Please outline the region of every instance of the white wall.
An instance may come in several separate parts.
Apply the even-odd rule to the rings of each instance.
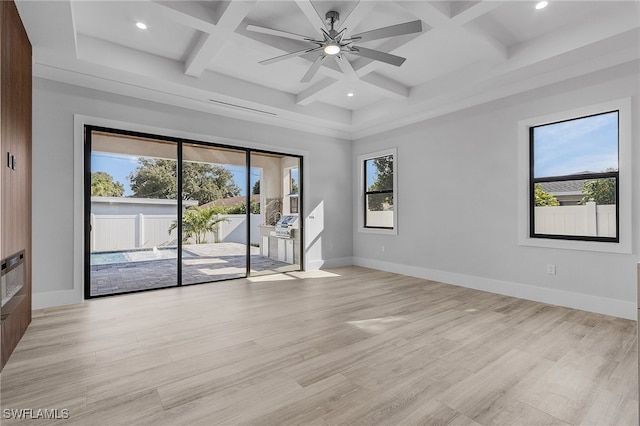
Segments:
[[[615,68],[419,123],[396,130],[354,141],[352,159],[354,193],[358,193],[357,159],[359,155],[397,146],[398,178],[399,192],[396,196],[398,216],[398,236],[357,232],[357,219],[360,212],[359,200],[353,200],[354,263],[377,268],[510,295],[636,319],[636,263],[638,259],[639,193],[638,176],[639,79],[637,63],[622,65]],[[632,96],[633,125],[633,199],[619,202],[633,202],[633,228],[620,231],[634,234],[633,255],[518,246],[518,120]],[[556,264],[557,275],[546,275],[546,264]]]
[[[351,146],[349,141],[229,118],[92,90],[34,77],[33,90],[33,292],[34,308],[82,301],[82,261],[77,242],[82,240],[82,225],[76,219],[79,200],[74,196],[82,186],[81,174],[74,176],[74,114],[133,124],[133,130],[158,128],[173,136],[193,137],[198,135],[205,139],[228,143],[233,141],[239,145],[304,155],[305,216],[314,211],[314,218],[305,222],[313,238],[306,241],[306,263],[308,268],[318,267],[326,263],[335,265],[349,263],[352,250],[351,223],[351,191],[343,184],[351,179]],[[318,214],[320,208],[332,214]]]

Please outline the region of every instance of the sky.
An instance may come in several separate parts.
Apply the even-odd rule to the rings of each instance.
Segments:
[[[366,186],[367,190],[370,190],[372,185],[374,185],[374,184],[378,178],[379,172],[378,168],[376,166],[374,160],[376,159],[371,159],[366,161],[366,167],[367,177]]]
[[[618,170],[618,112],[613,112],[541,126],[534,128],[534,177],[547,177],[574,174],[587,171],[592,172],[601,172],[611,168]]]
[[[135,170],[138,164],[138,156],[132,156],[99,152],[92,152],[91,159],[91,164],[92,172],[102,171],[110,174],[114,180],[123,184],[125,188],[124,196],[129,196],[133,195],[130,187],[130,183],[127,177]],[[229,165],[223,166],[232,173],[234,181],[241,190],[241,196],[246,195],[245,180],[245,167]],[[255,183],[260,177],[260,168],[252,168],[249,192],[251,191]]]

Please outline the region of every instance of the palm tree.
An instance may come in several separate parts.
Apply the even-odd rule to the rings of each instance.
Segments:
[[[182,231],[183,235],[182,242],[187,243],[189,238],[193,237],[196,244],[202,244],[208,242],[205,240],[207,232],[213,232],[216,242],[218,242],[218,223],[229,220],[224,217],[218,217],[221,212],[220,208],[213,206],[203,209],[196,206],[192,206],[185,210],[182,219]],[[176,219],[169,228],[169,235],[179,225]]]

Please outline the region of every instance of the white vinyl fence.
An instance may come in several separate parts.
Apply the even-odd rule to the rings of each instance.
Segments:
[[[616,205],[598,205],[594,202],[588,202],[584,205],[566,206],[551,206],[535,207],[535,230],[536,234],[593,236],[602,237],[616,237]]]
[[[168,231],[176,219],[176,215],[101,215],[91,214],[91,252],[126,250],[141,248],[147,248],[177,245],[177,228],[170,235]],[[220,242],[229,242],[246,243],[246,215],[221,215],[228,220],[218,223],[218,238]],[[250,217],[252,244],[258,244],[260,239],[258,226],[260,222],[260,215],[252,214]],[[215,243],[215,237],[212,233],[208,233],[205,240],[209,243]]]
[[[367,210],[366,215],[366,222],[368,226],[377,227],[388,227],[392,228],[394,225],[394,210],[380,211],[371,211]]]

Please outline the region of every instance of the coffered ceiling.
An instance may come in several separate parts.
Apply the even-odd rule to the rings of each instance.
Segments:
[[[640,57],[640,3],[636,1],[593,1],[549,0],[547,8],[535,9],[537,1],[352,1],[268,0],[246,1],[45,1],[17,0],[18,7],[34,49],[34,75],[41,77],[192,109],[353,139],[585,74],[628,63],[637,64]],[[326,12],[332,10],[340,13],[339,29],[346,27],[348,35],[415,20],[422,20],[422,32],[366,42],[361,45],[407,58],[399,67],[345,53],[347,64],[339,67],[333,57],[327,58],[314,78],[306,83],[299,82],[317,56],[317,52],[262,66],[259,61],[303,49],[309,44],[287,38],[246,30],[249,24],[320,38]],[[146,30],[137,28],[138,21],[148,25]]]

